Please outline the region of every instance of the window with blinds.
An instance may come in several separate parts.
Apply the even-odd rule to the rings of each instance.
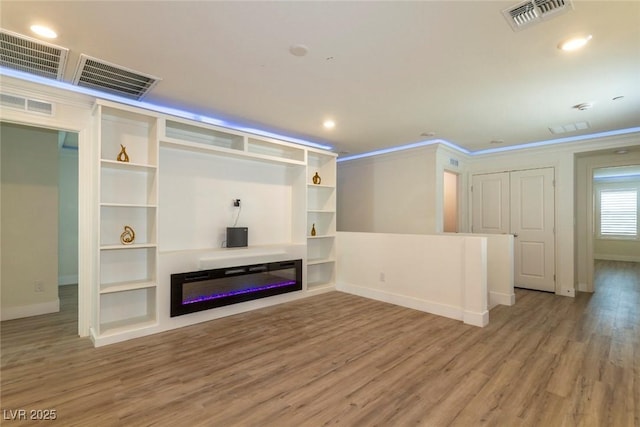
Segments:
[[[630,237],[636,237],[638,234],[637,230],[638,216],[638,191],[634,189],[625,190],[601,190],[600,195],[600,235],[611,237],[615,236]]]

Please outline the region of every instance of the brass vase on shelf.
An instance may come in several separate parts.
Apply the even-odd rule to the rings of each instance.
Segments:
[[[319,185],[321,182],[321,178],[318,173],[319,172],[316,172],[312,179],[313,184]]]
[[[315,222],[312,226],[312,228],[310,234],[312,236],[316,236]]]
[[[121,148],[121,150],[117,157],[117,161],[122,162],[129,162],[129,157],[127,153],[126,152],[126,148],[124,145],[120,144]]]
[[[125,245],[128,245],[133,243],[135,239],[135,231],[130,226],[126,225],[124,227],[124,232],[121,234],[120,239],[121,243]]]

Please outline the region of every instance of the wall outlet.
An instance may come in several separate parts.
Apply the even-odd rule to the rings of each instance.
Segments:
[[[240,207],[240,204],[241,200],[239,199],[233,199],[233,206],[236,207]]]
[[[42,281],[36,281],[34,284],[34,291],[37,292],[44,292],[44,285]]]

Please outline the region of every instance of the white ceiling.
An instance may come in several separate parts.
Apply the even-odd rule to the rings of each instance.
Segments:
[[[515,33],[500,12],[518,1],[311,2],[116,1],[1,1],[0,27],[32,37],[30,24],[45,23],[60,33],[54,44],[71,49],[64,80],[71,81],[80,53],[163,78],[143,101],[182,109],[289,136],[332,145],[337,150],[353,154],[425,140],[425,131],[472,151],[497,147],[490,140],[503,140],[506,146],[640,126],[640,1],[575,1],[574,10]],[[568,53],[557,49],[558,42],[580,33],[594,36],[584,50]],[[588,121],[591,129],[553,136],[548,127]],[[308,46],[307,56],[293,56],[288,49],[296,43]],[[337,124],[331,132],[322,128],[324,118],[333,118]],[[593,102],[593,108],[584,112],[571,107],[582,102]]]

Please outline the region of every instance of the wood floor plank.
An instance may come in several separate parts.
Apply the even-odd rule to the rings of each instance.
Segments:
[[[515,306],[498,306],[491,310],[489,326],[481,329],[457,321],[338,292],[334,292],[95,349],[87,339],[77,338],[77,290],[73,285],[60,288],[61,313],[0,322],[1,386],[1,410],[56,409],[58,420],[41,425],[82,426],[312,426],[334,425],[353,426],[585,426],[640,427],[640,263],[597,262],[595,294],[580,293],[574,298],[517,289]],[[3,419],[2,426],[32,425],[36,422]]]

